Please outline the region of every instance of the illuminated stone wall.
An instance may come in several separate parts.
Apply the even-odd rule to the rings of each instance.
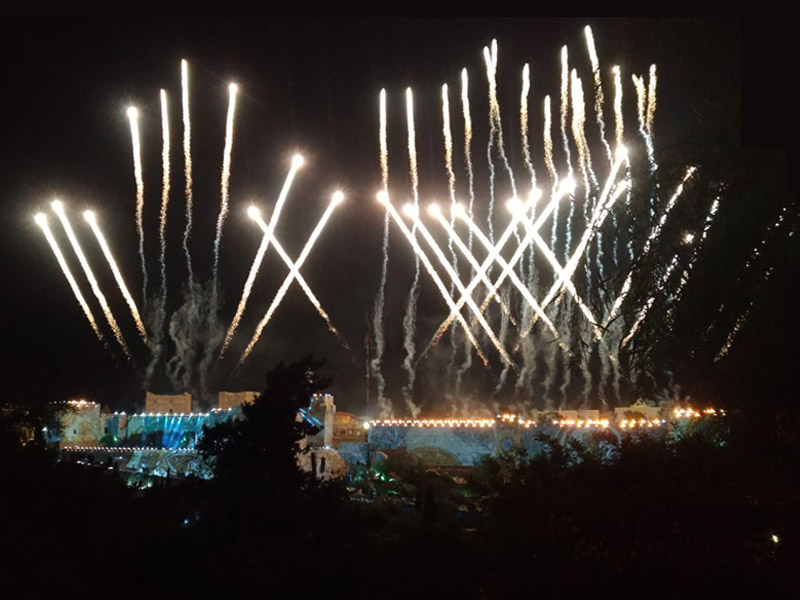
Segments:
[[[103,421],[100,414],[100,405],[96,403],[83,401],[73,401],[67,403],[61,414],[61,430],[59,446],[63,448],[67,447],[89,445],[95,445],[103,434]]]
[[[187,393],[182,394],[164,395],[154,394],[147,391],[145,401],[145,413],[167,413],[172,412],[178,414],[182,413],[187,414],[192,412],[192,403],[191,394]]]
[[[220,391],[218,394],[218,408],[221,409],[234,408],[246,404],[252,403],[259,394],[259,392],[251,391],[234,392]]]

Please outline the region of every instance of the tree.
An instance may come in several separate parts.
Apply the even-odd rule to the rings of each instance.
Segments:
[[[297,454],[304,451],[301,443],[304,438],[317,432],[317,428],[299,414],[309,406],[312,396],[326,388],[331,381],[320,377],[315,373],[325,362],[308,356],[287,366],[280,363],[266,375],[266,389],[251,403],[243,406],[241,417],[204,430],[204,434],[198,447],[201,452],[215,461],[216,479],[223,485],[239,483],[249,486],[265,487],[271,494],[295,493],[307,483],[307,475],[297,467]]]

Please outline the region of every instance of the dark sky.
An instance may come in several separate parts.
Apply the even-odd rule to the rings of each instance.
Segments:
[[[530,61],[532,72],[531,111],[547,93],[557,96],[560,46],[568,44],[575,64],[588,73],[582,26],[592,24],[602,65],[621,64],[631,101],[630,73],[644,73],[652,61],[659,66],[659,105],[656,129],[660,144],[671,145],[718,110],[738,112],[742,26],[737,20],[521,19],[232,20],[4,21],[0,53],[4,78],[0,203],[2,207],[3,390],[8,398],[56,400],[80,395],[121,407],[142,401],[142,381],[114,348],[110,355],[94,338],[32,216],[57,195],[69,205],[77,228],[140,366],[147,358],[104,263],[77,211],[86,207],[95,208],[137,301],[141,295],[134,215],[134,187],[126,107],[133,102],[141,110],[146,189],[145,227],[151,294],[157,280],[157,215],[160,196],[160,133],[158,89],[167,88],[171,101],[173,192],[169,214],[168,269],[171,309],[176,308],[186,274],[179,244],[183,221],[179,59],[190,60],[196,215],[192,252],[201,279],[210,277],[213,230],[219,204],[219,178],[229,80],[239,84],[231,183],[231,210],[223,238],[221,278],[224,291],[223,322],[229,321],[260,238],[242,212],[251,199],[272,207],[293,153],[300,150],[309,161],[296,180],[277,234],[291,256],[297,256],[333,189],[343,188],[348,199],[334,215],[302,272],[351,347],[348,352],[330,335],[295,283],[246,367],[234,377],[230,358],[209,376],[212,389],[258,389],[270,365],[313,351],[328,358],[334,393],[342,406],[359,412],[363,406],[364,342],[379,275],[382,211],[373,198],[380,183],[378,155],[378,92],[384,86],[389,94],[391,181],[399,195],[410,193],[404,160],[404,87],[411,85],[415,91],[421,193],[426,198],[446,195],[440,120],[440,85],[449,83],[457,144],[460,139],[459,73],[463,66],[470,70],[477,148],[486,146],[486,81],[481,52],[494,36],[499,41],[499,87],[512,163],[521,167],[516,114],[521,66]],[[412,257],[394,232],[389,291],[386,369],[393,395],[401,383],[399,327]],[[241,349],[287,270],[270,250],[235,345]],[[445,306],[424,288],[419,319],[422,327],[431,328]],[[155,377],[153,390],[170,391],[166,380]]]

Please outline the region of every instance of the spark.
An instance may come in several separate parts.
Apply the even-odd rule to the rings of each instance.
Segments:
[[[293,267],[287,275],[262,319],[258,324],[251,340],[245,349],[239,361],[240,365],[244,363],[251,353],[261,334],[281,302],[290,285],[297,277],[301,268],[336,206],[344,200],[342,192],[335,192],[324,213],[306,243]]]
[[[99,329],[96,321],[57,243],[49,227],[46,216],[39,212],[35,217],[35,221],[41,228],[52,250],[56,257],[58,263],[68,282],[73,293],[82,309],[84,314],[97,338],[100,342],[104,342],[103,336]]]
[[[139,252],[142,271],[142,276],[143,302],[146,307],[147,297],[147,274],[144,247],[143,217],[144,201],[144,189],[140,139],[138,123],[138,110],[132,106],[127,109],[127,115],[130,121],[134,169],[134,174],[136,189],[136,197],[135,218],[137,234],[139,239]]]
[[[226,334],[220,353],[220,359],[229,346],[237,329],[245,309],[257,275],[266,252],[273,237],[279,217],[297,171],[305,163],[301,155],[295,155],[269,222],[268,231],[263,237],[256,254],[244,285],[237,309]]]
[[[381,192],[378,196],[379,201],[383,203],[387,208],[392,218],[408,241],[431,277],[443,298],[450,308],[452,316],[462,325],[465,335],[473,346],[484,365],[488,365],[488,360],[484,355],[477,341],[472,334],[468,325],[460,311],[460,307],[457,307],[441,279],[425,254],[420,247],[413,233],[407,227],[405,223],[391,203],[388,194]]]
[[[142,340],[147,344],[147,334],[139,312],[135,302],[127,286],[105,238],[98,224],[94,212],[88,210],[83,213],[85,219],[89,224],[112,271],[115,280],[128,306]]]
[[[100,304],[107,321],[113,332],[115,338],[119,344],[128,360],[132,360],[130,352],[119,327],[92,271],[90,266],[74,233],[64,210],[63,205],[59,200],[54,200],[51,204],[52,208],[59,218],[66,233],[72,247],[90,284],[92,291]]]

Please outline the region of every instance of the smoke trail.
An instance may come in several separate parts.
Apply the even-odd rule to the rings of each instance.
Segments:
[[[64,210],[63,205],[59,200],[54,200],[51,205],[59,218],[73,249],[90,284],[92,291],[100,304],[107,321],[113,332],[115,338],[119,344],[128,360],[132,363],[132,357],[119,327],[92,271],[90,266],[74,233]]]
[[[245,349],[239,361],[241,366],[251,354],[263,331],[281,302],[289,286],[299,276],[299,270],[304,263],[336,206],[344,200],[342,192],[335,192],[328,206],[303,248],[297,260],[277,292],[263,318],[258,324],[250,342]]]
[[[144,197],[144,190],[140,140],[138,124],[138,110],[134,107],[129,107],[126,112],[130,122],[134,167],[134,174],[136,189],[136,199],[135,218],[137,233],[139,241],[139,252],[142,271],[142,299],[143,305],[146,311],[147,299],[147,274],[144,247],[143,219]]]
[[[237,329],[249,298],[256,277],[275,230],[283,206],[287,197],[297,170],[303,165],[304,161],[300,155],[294,155],[292,164],[276,203],[274,210],[269,222],[268,231],[263,237],[258,249],[242,291],[236,312],[227,331],[219,356],[221,358],[229,346]]]
[[[392,416],[392,408],[391,403],[385,396],[385,379],[382,372],[382,362],[385,349],[384,315],[385,301],[385,293],[388,271],[389,225],[390,216],[386,209],[384,216],[381,277],[378,292],[374,304],[373,327],[375,342],[375,355],[370,364],[371,371],[376,382],[379,413],[379,418],[386,418]],[[380,93],[379,124],[379,134],[381,177],[384,193],[388,194],[388,158],[386,92],[383,88]]]
[[[237,85],[232,83],[229,87],[229,104],[226,122],[226,133],[221,176],[221,197],[220,210],[216,226],[216,235],[214,243],[213,292],[214,305],[218,307],[218,293],[219,257],[223,226],[229,210],[229,185],[233,136],[234,117],[236,101]]]
[[[160,89],[162,127],[162,199],[160,213],[159,230],[160,252],[159,258],[161,279],[161,294],[160,309],[157,319],[159,334],[164,325],[167,297],[166,258],[166,235],[167,215],[170,192],[170,137],[168,117],[167,97],[165,90]]]
[[[404,347],[406,354],[403,365],[408,375],[408,384],[402,388],[406,404],[414,404],[411,400],[416,374],[414,362],[415,352],[414,334],[416,329],[416,321],[417,303],[419,292],[420,268],[420,256],[415,253],[415,271],[413,283],[409,292],[403,324],[404,332]],[[413,104],[413,95],[410,86],[406,91],[409,169],[415,210],[419,208],[417,157],[416,150]],[[415,240],[415,224],[410,231]]]
[[[95,215],[92,211],[84,211],[84,218],[89,224],[111,269],[116,282],[128,306],[142,340],[147,344],[147,337],[144,325],[135,302],[127,286],[109,247],[106,240],[97,223]]]
[[[189,243],[193,221],[193,182],[191,148],[191,126],[189,104],[188,64],[186,60],[181,60],[182,100],[183,140],[185,183],[185,192],[186,206],[185,210],[186,222],[183,238],[183,244],[186,260],[189,284],[188,288],[191,292],[194,278]]]
[[[501,315],[499,335],[499,345],[504,348],[508,334],[509,326],[509,317],[508,313],[504,312]],[[506,362],[499,377],[493,393],[497,395],[505,384],[509,372],[513,366],[511,362]],[[505,288],[501,294],[501,301],[508,305],[510,299],[510,293],[509,288]]]
[[[56,258],[58,263],[68,282],[73,293],[98,340],[105,345],[104,338],[98,327],[95,319],[56,241],[49,227],[46,216],[39,212],[35,217],[35,221],[41,228]]]

